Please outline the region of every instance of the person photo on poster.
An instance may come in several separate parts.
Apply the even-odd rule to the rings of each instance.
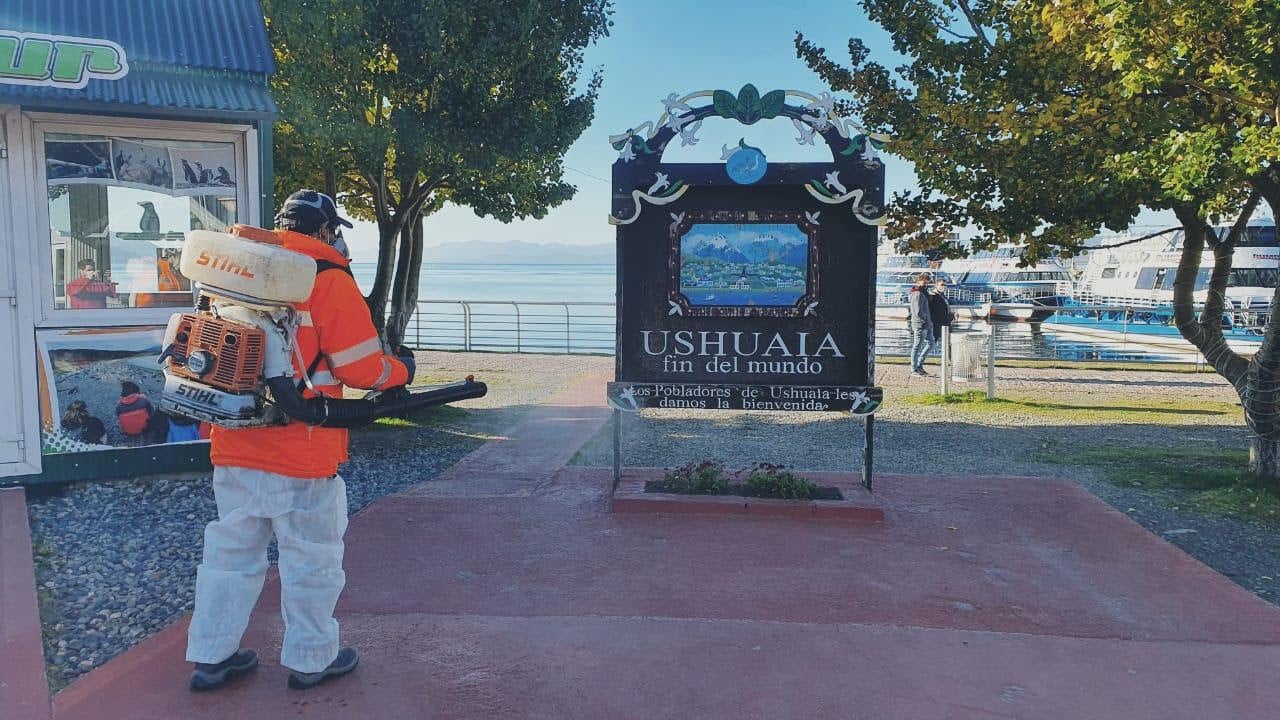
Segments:
[[[171,158],[167,147],[147,144],[116,138],[111,138],[111,158],[117,184],[122,186],[162,191],[172,195],[174,184]]]
[[[41,403],[42,445],[46,454],[164,443],[170,441],[169,419],[158,417],[148,401],[162,393],[164,376],[154,359],[161,350],[163,327],[141,329],[63,330],[41,331],[37,340],[40,349],[43,397]],[[176,433],[174,441],[187,440],[190,433]]]

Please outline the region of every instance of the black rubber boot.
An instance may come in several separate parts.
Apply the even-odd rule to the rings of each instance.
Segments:
[[[332,678],[336,678],[349,673],[357,667],[359,660],[357,652],[351,647],[341,648],[333,662],[326,669],[312,673],[302,673],[295,671],[291,672],[288,682],[289,687],[296,690],[304,690],[312,688]]]
[[[222,686],[228,680],[246,674],[256,668],[258,664],[258,659],[255,651],[251,649],[241,649],[228,658],[216,664],[195,663],[190,683],[190,689],[196,691],[203,691],[212,690]]]

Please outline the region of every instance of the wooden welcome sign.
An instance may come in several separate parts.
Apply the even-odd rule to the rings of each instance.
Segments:
[[[661,118],[611,139],[620,156],[613,166],[613,206],[609,222],[617,227],[617,320],[616,379],[608,388],[608,402],[618,413],[658,408],[806,411],[846,411],[866,418],[867,440],[863,482],[870,482],[871,415],[884,397],[874,382],[874,306],[878,227],[884,219],[884,167],[875,150],[888,138],[861,131],[852,121],[836,117],[831,96],[779,90],[762,95],[749,84],[736,94],[721,90],[669,96]],[[832,150],[832,163],[769,163],[764,152],[742,140],[734,147],[723,147],[722,163],[662,163],[662,154],[671,141],[696,142],[696,133],[706,118],[730,119],[748,126],[762,120],[789,119],[797,129],[799,142],[811,144],[820,136]]]

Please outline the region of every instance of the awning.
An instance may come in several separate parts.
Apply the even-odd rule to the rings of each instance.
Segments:
[[[131,113],[225,119],[271,119],[277,113],[266,84],[275,67],[259,0],[9,0],[0,9],[0,104],[17,104],[38,109]],[[66,62],[60,77],[55,70],[58,54],[100,52],[93,62]],[[83,73],[78,82],[67,76],[77,70]]]

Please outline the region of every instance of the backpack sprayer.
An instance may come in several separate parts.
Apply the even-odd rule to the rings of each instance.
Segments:
[[[294,360],[307,367],[295,337],[302,318],[294,306],[310,297],[317,273],[317,263],[311,257],[283,248],[276,236],[268,231],[238,225],[228,234],[199,230],[191,231],[181,256],[180,272],[201,288],[195,311],[174,314],[168,323],[160,359],[166,383],[159,404],[160,410],[231,428],[280,426],[292,420],[323,427],[352,428],[366,425],[381,417],[398,416],[423,408],[486,395],[487,386],[469,376],[460,382],[411,390],[404,388],[372,393],[360,400],[302,396],[302,387],[310,385],[310,378],[296,379]]]

